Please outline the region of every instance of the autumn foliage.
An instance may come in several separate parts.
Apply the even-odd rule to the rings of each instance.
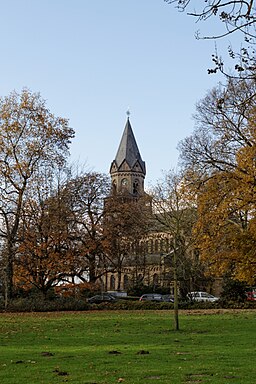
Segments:
[[[182,143],[183,158],[187,168],[187,176],[197,201],[198,211],[198,219],[194,230],[197,236],[197,243],[202,259],[207,263],[209,270],[216,276],[222,276],[228,271],[234,279],[246,282],[251,285],[255,284],[256,274],[256,218],[255,214],[256,202],[256,147],[255,114],[256,110],[254,93],[255,83],[247,82],[242,85],[230,82],[222,92],[216,90],[206,97],[198,106],[197,122],[199,126],[192,137]],[[232,94],[227,92],[233,90]]]

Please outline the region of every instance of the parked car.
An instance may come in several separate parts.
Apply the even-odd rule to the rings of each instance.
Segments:
[[[168,302],[172,302],[173,304],[174,301],[174,297],[172,295],[166,294],[164,295],[162,295],[163,301]]]
[[[246,291],[246,299],[249,301],[256,301],[256,289],[254,288],[251,290]]]
[[[192,292],[188,293],[187,297],[191,300],[193,301],[202,302],[215,302],[220,299],[219,298],[212,295],[206,292],[196,291],[198,292]]]
[[[107,293],[101,293],[103,294],[96,295],[88,299],[87,301],[92,304],[93,303],[98,304],[104,302],[112,302],[116,301],[116,298],[113,296]]]
[[[140,298],[139,300],[142,301],[148,301],[161,302],[165,301],[163,300],[163,296],[161,294],[151,293],[149,294],[143,294]]]

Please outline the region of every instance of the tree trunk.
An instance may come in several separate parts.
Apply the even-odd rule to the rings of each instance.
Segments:
[[[88,255],[89,265],[89,282],[91,283],[95,283],[97,279],[96,274],[96,264],[95,257],[94,255],[90,255],[89,257]]]
[[[178,250],[174,249],[173,266],[173,270],[174,288],[174,328],[177,332],[179,329],[179,325],[178,306],[178,287],[177,268],[177,251]]]
[[[4,259],[5,264],[4,269],[4,295],[5,307],[6,309],[13,295],[13,260],[12,247],[8,246],[6,250],[6,253]]]
[[[121,277],[122,275],[121,268],[118,268],[117,276],[118,278],[117,291],[120,291],[121,289]]]

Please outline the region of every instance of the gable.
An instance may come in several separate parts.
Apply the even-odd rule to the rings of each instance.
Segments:
[[[130,166],[126,160],[124,160],[120,165],[118,169],[118,171],[130,171],[131,169],[131,167]]]
[[[137,161],[136,161],[132,168],[132,171],[137,172],[143,172],[143,170],[139,162]]]

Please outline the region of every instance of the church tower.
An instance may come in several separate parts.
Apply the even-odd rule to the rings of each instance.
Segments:
[[[131,198],[137,198],[140,196],[144,195],[144,181],[146,173],[146,168],[145,163],[142,159],[133,133],[129,118],[128,116],[124,131],[119,146],[115,159],[112,163],[110,168],[110,172],[112,183],[112,194],[123,195],[129,196]]]

